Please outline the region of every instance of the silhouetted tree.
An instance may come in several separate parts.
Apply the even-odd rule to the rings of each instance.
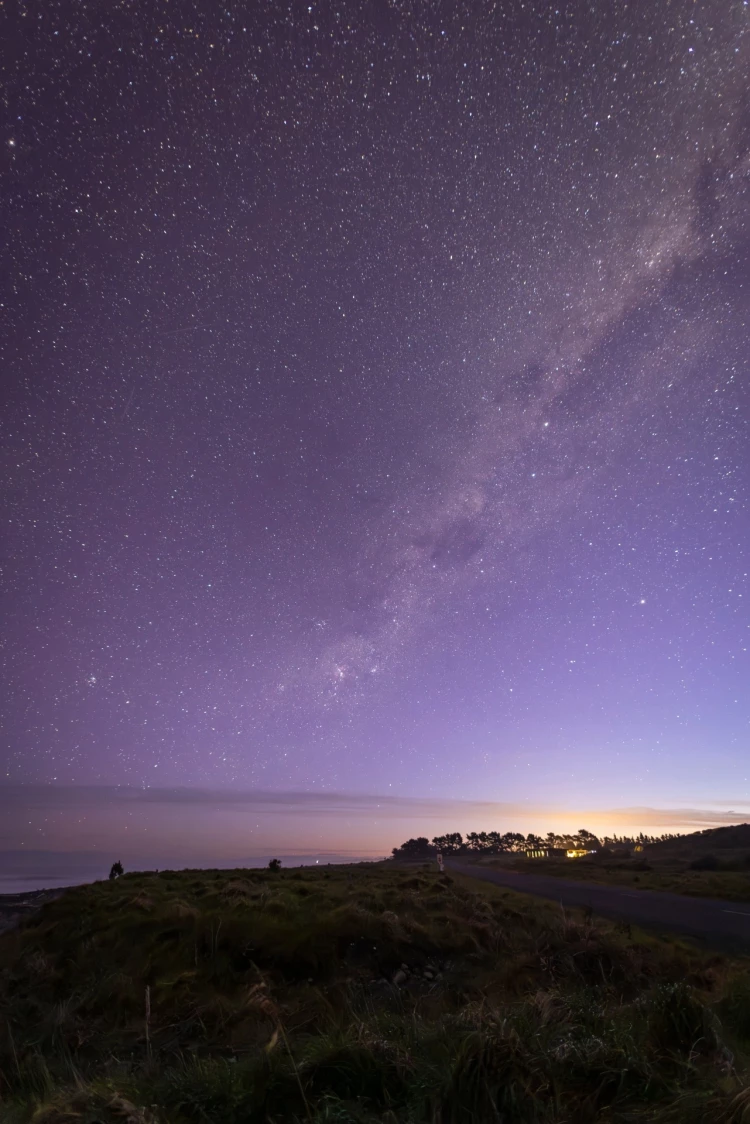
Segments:
[[[112,864],[109,875],[109,880],[114,880],[123,875],[124,871],[122,863],[119,860]]]
[[[461,852],[464,847],[462,833],[455,832],[439,836],[433,837],[432,843],[435,848],[445,854],[456,854]]]
[[[426,858],[430,858],[434,855],[436,848],[430,844],[429,840],[425,837],[418,837],[409,839],[399,847],[393,848],[392,852],[393,858],[400,858],[416,860]]]
[[[271,871],[276,871],[280,870],[281,866],[281,860],[274,858],[269,861],[268,868]]]
[[[416,859],[432,857],[438,849],[447,855],[470,852],[486,854],[519,853],[545,846],[554,849],[570,849],[601,850],[602,846],[631,847],[638,843],[642,845],[657,842],[656,837],[640,833],[636,836],[603,836],[599,838],[585,828],[574,834],[549,831],[544,839],[532,832],[526,836],[513,832],[468,832],[466,840],[457,832],[435,836],[430,843],[424,836],[409,840],[392,851],[393,857]],[[662,840],[682,838],[682,833],[661,835]],[[705,829],[713,833],[717,829]]]
[[[586,829],[580,829],[573,838],[574,846],[577,848],[587,850],[595,850],[600,846],[598,838]]]

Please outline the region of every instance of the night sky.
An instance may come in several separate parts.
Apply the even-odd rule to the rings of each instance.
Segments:
[[[533,2],[149,3],[20,3],[4,15],[5,71],[1,148],[3,244],[2,415],[4,784],[366,794],[586,807],[750,805],[749,599],[750,9],[747,0],[666,0],[657,4]]]

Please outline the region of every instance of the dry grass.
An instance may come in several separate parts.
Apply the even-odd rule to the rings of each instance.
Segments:
[[[250,871],[143,874],[73,890],[44,908],[23,930],[0,937],[0,1121],[16,1124],[184,1124],[268,1124],[297,1121],[399,1124],[532,1121],[544,1124],[749,1121],[745,1051],[750,1044],[750,974],[746,964],[561,913],[558,908],[458,876],[367,865],[274,873]]]

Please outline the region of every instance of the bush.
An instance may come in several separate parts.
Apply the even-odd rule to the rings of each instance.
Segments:
[[[715,855],[709,853],[694,859],[689,865],[689,869],[697,871],[717,871],[720,865],[719,861]]]

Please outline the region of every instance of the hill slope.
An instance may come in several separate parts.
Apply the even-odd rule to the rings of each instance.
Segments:
[[[750,824],[745,823],[729,826],[707,829],[674,839],[661,841],[648,845],[646,851],[650,856],[659,857],[691,858],[713,853],[729,851],[745,851],[750,853]]]
[[[555,1124],[614,1119],[716,1121],[725,1118],[745,1079],[750,1035],[750,976],[747,965],[631,934],[628,928],[571,917],[558,909],[460,876],[367,865],[277,872],[195,871],[138,874],[69,891],[16,931],[0,935],[0,1117],[4,1124],[116,1124],[259,1124],[336,1121],[340,1124],[469,1124],[473,1121]]]

